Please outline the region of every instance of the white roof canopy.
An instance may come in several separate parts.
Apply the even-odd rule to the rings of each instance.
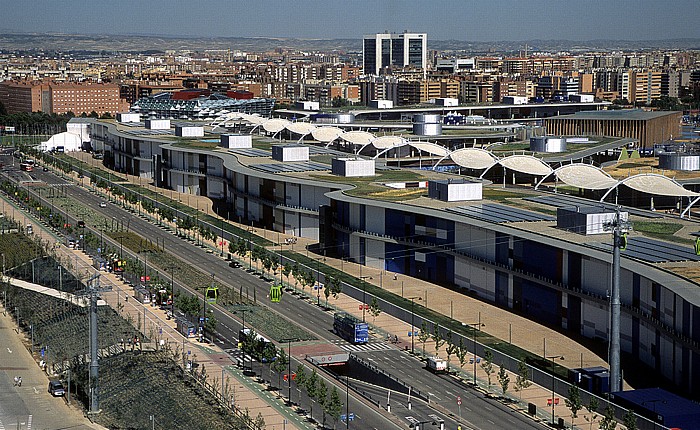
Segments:
[[[410,146],[415,148],[422,152],[425,152],[429,154],[434,155],[445,157],[450,153],[448,149],[442,146],[435,143],[427,142],[407,142]]]
[[[512,155],[499,160],[498,163],[507,169],[513,170],[519,172],[539,176],[545,176],[553,173],[551,167],[540,159],[529,155]]]
[[[557,168],[554,172],[557,178],[566,184],[578,188],[598,190],[603,189],[608,189],[617,185],[618,181],[599,168],[588,164],[580,163],[573,163]]]
[[[370,143],[377,138],[371,133],[364,131],[349,131],[341,134],[340,138],[355,145],[366,145]]]
[[[684,188],[681,184],[670,178],[661,175],[648,173],[646,174],[640,174],[623,179],[620,183],[625,185],[635,190],[651,194],[660,195],[680,197],[693,197],[700,196],[700,194]]]
[[[490,152],[480,148],[460,148],[450,153],[449,157],[459,166],[471,169],[486,169],[493,165],[497,161],[497,157]]]
[[[377,149],[386,149],[391,148],[397,146],[401,146],[405,141],[404,137],[389,135],[381,136],[375,139],[370,143]]]
[[[310,123],[304,122],[291,122],[286,125],[286,129],[294,133],[302,135],[306,135],[312,132],[316,127]]]
[[[290,123],[288,120],[279,118],[274,118],[266,120],[262,123],[262,127],[268,132],[273,133],[277,133],[281,131],[287,127]]]
[[[336,139],[342,134],[343,134],[343,130],[337,127],[327,126],[317,127],[312,130],[311,133],[314,139],[320,142],[327,143],[331,142]]]

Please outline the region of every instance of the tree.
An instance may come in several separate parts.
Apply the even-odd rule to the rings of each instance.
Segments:
[[[375,324],[376,318],[376,317],[380,315],[381,313],[382,312],[377,299],[374,295],[370,304],[369,311],[370,315],[372,315],[373,319],[373,325]]]
[[[326,383],[324,379],[319,379],[318,387],[317,392],[317,400],[322,412],[322,428],[325,428],[326,414],[326,409],[328,402],[328,388]]]
[[[501,363],[497,377],[497,379],[502,391],[502,396],[505,397],[509,386],[510,381],[510,377],[507,372],[505,368],[503,363]]]
[[[336,426],[344,405],[341,401],[340,396],[335,386],[332,389],[330,396],[330,399],[326,406],[326,413],[330,416],[334,423],[334,428]]]
[[[313,402],[317,399],[318,395],[319,385],[319,379],[317,373],[314,368],[311,374],[305,381],[304,387],[308,396],[311,400],[311,404],[310,411],[311,417],[313,420]]]
[[[440,326],[439,324],[435,324],[432,336],[433,342],[434,340],[435,346],[436,356],[440,355],[439,354],[439,350],[445,342],[445,340],[442,336],[441,332],[440,331]]]
[[[453,335],[452,331],[449,331],[446,337],[447,347],[446,345],[447,361],[447,368],[448,372],[450,371],[451,357],[453,355],[457,353],[458,351],[458,346],[454,343],[453,339]],[[460,339],[461,341],[461,336]]]
[[[514,386],[515,391],[519,392],[520,401],[522,399],[522,392],[526,389],[530,387],[532,383],[529,379],[529,370],[524,360],[520,360],[518,364],[518,372],[516,376],[515,387]]]
[[[430,339],[430,334],[428,330],[427,323],[423,320],[418,336],[419,341],[422,343],[422,347],[423,355],[425,355],[425,346],[426,342]]]
[[[259,412],[253,424],[254,428],[257,430],[264,430],[266,426],[266,424],[261,412]]]
[[[273,366],[273,370],[278,374],[278,387],[281,392],[281,375],[287,368],[289,361],[289,359],[283,348],[278,349],[277,359],[274,362]],[[291,378],[291,375],[288,375],[288,378]]]
[[[568,395],[565,401],[566,407],[570,409],[572,413],[572,428],[574,425],[574,421],[577,417],[578,413],[583,407],[579,389],[577,385],[571,384],[568,390]]]
[[[285,263],[282,268],[282,275],[286,277],[287,279],[287,284],[289,284],[289,276],[292,271],[292,267],[289,263]]]
[[[214,334],[216,330],[218,322],[212,312],[209,316],[206,316],[205,321],[205,325],[204,323],[205,328],[210,335],[211,337],[211,341],[214,342]]]
[[[598,417],[598,412],[599,404],[598,399],[594,396],[590,396],[589,404],[585,408],[588,413],[590,417],[584,415],[584,419],[589,422],[590,426],[588,427],[591,429],[594,422]]]
[[[332,276],[328,281],[327,279],[327,284],[330,284],[330,291],[335,300],[336,299],[337,299],[340,293],[342,293],[342,286],[341,282],[339,278],[335,276]]]
[[[276,347],[272,344],[268,344],[263,347],[261,355],[262,361],[268,363],[268,372],[271,379],[272,366],[273,360],[274,362],[277,355]]]
[[[463,368],[466,363],[467,349],[464,344],[463,339],[460,335],[459,345],[458,343],[458,345],[456,354],[460,364],[460,367]]]
[[[324,286],[324,290],[323,291],[326,303],[326,307],[328,307],[328,300],[331,294],[331,286],[329,282],[332,278],[330,279],[329,280],[327,276],[326,281],[326,282]],[[330,276],[332,275],[327,275]]]
[[[600,430],[615,430],[618,424],[615,418],[614,412],[614,408],[609,403],[606,407],[603,415],[599,425]]]
[[[304,387],[305,387],[306,380],[307,376],[305,368],[303,364],[299,364],[297,367],[296,372],[296,383],[299,388]]]
[[[637,423],[637,419],[635,413],[630,409],[628,409],[625,413],[623,417],[623,424],[626,428],[628,430],[637,430],[638,428]]]
[[[493,353],[487,349],[484,355],[484,359],[481,365],[482,369],[487,374],[488,389],[490,392],[491,380],[491,375],[496,371],[493,367]]]

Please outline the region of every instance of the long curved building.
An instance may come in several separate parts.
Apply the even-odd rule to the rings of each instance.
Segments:
[[[610,235],[582,235],[558,228],[551,210],[537,211],[488,200],[452,202],[432,199],[414,191],[422,181],[448,178],[437,172],[406,173],[418,179],[402,183],[382,184],[384,168],[377,164],[377,181],[361,193],[354,189],[360,182],[332,175],[327,159],[338,155],[313,145],[310,160],[295,164],[271,160],[269,151],[260,147],[242,150],[210,148],[185,143],[170,136],[148,134],[144,129],[103,120],[90,120],[92,146],[105,149],[105,166],[153,180],[158,186],[210,197],[229,217],[286,233],[316,239],[324,251],[370,266],[446,285],[575,335],[606,342],[609,336]],[[647,367],[683,392],[697,397],[700,389],[700,286],[690,273],[698,268],[700,258],[688,247],[632,234],[621,261],[621,347],[624,354]],[[533,209],[548,202],[538,192],[532,191]],[[655,215],[647,211],[630,211],[633,220]],[[521,207],[530,200],[519,200]]]

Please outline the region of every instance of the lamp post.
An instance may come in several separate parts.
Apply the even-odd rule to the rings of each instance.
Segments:
[[[564,356],[560,355],[554,355],[552,356],[547,356],[544,358],[551,360],[552,368],[551,367],[552,383],[552,392],[551,405],[552,413],[551,411],[552,417],[552,424],[554,427],[555,423],[555,380],[554,367],[555,363],[554,360],[559,359],[564,360]]]
[[[288,401],[290,406],[292,405],[291,394],[291,382],[292,378],[291,369],[291,361],[292,357],[291,350],[291,341],[296,341],[299,339],[293,338],[288,338],[286,339],[282,339],[281,342],[287,342],[288,348],[287,353],[288,357],[288,372],[287,376],[288,388]]]
[[[317,306],[320,306],[320,260],[318,259],[316,260],[317,264],[317,283],[316,287],[317,291]],[[364,322],[364,317],[363,320]]]
[[[155,420],[153,415],[150,415],[149,418],[152,423],[152,430],[156,429],[155,428]]]
[[[478,322],[476,323],[465,324],[471,326],[473,337],[473,382],[474,387],[478,386],[477,385],[476,370],[477,357],[476,350],[476,333],[478,328],[479,332],[482,326],[480,312],[478,314]]]
[[[177,267],[175,266],[169,266],[169,270],[171,271],[171,314],[174,319],[175,314],[174,313],[174,303],[175,299],[174,286],[174,272]],[[167,301],[166,304],[167,306]]]
[[[410,299],[411,299],[411,355],[415,355],[414,354],[415,351],[413,338],[416,337],[416,331],[414,322],[414,318],[416,314],[413,311],[414,300],[420,297],[406,297]]]

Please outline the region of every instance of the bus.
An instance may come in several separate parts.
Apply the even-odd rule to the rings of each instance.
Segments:
[[[34,165],[33,161],[31,160],[27,160],[27,161],[21,163],[20,166],[20,170],[25,171],[33,171]]]
[[[256,333],[255,339],[258,340],[256,341],[252,351],[245,351],[257,360],[264,363],[268,362],[265,352],[267,351],[272,358],[270,361],[275,361],[276,357],[276,349],[273,343],[264,337]],[[239,348],[243,348],[251,335],[251,329],[246,328],[239,331]]]

